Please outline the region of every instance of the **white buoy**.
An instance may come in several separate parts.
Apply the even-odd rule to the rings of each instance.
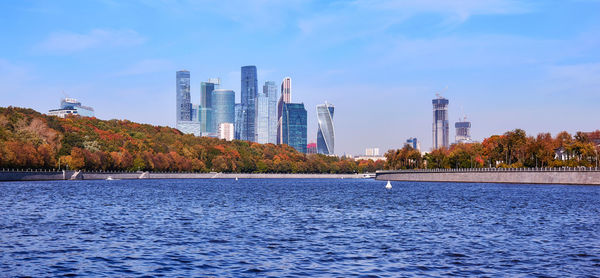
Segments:
[[[236,177],[235,180],[238,181],[238,177]]]
[[[390,181],[388,181],[385,187],[387,189],[392,189],[392,185],[391,185]]]

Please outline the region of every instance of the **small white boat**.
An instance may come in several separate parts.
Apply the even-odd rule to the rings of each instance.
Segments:
[[[108,180],[115,180],[111,177],[113,176],[109,176],[105,179]]]
[[[236,177],[235,180],[238,181],[238,177]]]
[[[385,187],[385,188],[389,190],[390,189],[392,189],[392,185],[391,185],[390,181],[387,181],[387,183]]]

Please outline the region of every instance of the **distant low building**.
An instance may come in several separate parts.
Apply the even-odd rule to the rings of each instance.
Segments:
[[[218,127],[219,140],[220,139],[224,139],[228,141],[230,141],[234,139],[234,124],[232,123],[220,123]]]
[[[316,154],[317,152],[317,143],[316,143],[312,142],[314,143],[309,143],[307,146],[307,154]]]
[[[380,155],[380,149],[378,148],[366,148],[365,151],[365,155],[361,155],[355,156],[352,158],[356,161],[361,160],[374,160],[372,161],[384,160],[385,162],[386,158],[385,157]]]
[[[92,107],[84,106],[80,102],[73,98],[65,98],[61,101],[61,105],[59,109],[54,109],[50,110],[47,114],[53,116],[57,116],[61,118],[64,118],[69,115],[77,115],[87,117],[94,117],[94,110]]]
[[[386,161],[386,157],[384,156],[370,156],[362,155],[360,156],[354,156],[354,158],[352,158],[356,161],[363,160],[370,160],[377,161],[381,160]]]
[[[379,156],[379,148],[367,148],[365,151],[365,155],[368,156]]]
[[[418,139],[413,137],[406,140],[405,145],[407,145],[420,152],[421,148],[420,145],[420,141],[419,143]]]

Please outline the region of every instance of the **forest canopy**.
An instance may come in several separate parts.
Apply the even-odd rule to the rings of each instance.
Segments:
[[[373,172],[384,167],[383,161],[358,161],[316,154],[306,155],[287,145],[261,144],[245,141],[235,140],[231,142],[215,138],[201,137],[185,134],[174,128],[137,123],[125,120],[100,120],[96,118],[73,116],[62,118],[42,114],[31,109],[9,107],[0,109],[0,168],[56,169],[60,168],[113,171],[226,172],[261,173],[340,173]]]

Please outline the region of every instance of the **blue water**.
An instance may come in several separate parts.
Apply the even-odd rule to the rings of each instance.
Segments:
[[[587,186],[415,183],[394,182],[392,190],[384,190],[385,182],[369,180],[308,180],[165,180],[38,182],[0,183],[0,276],[105,276],[112,277],[135,276],[224,276],[228,277],[259,276],[362,276],[366,277],[429,276],[600,276],[600,187]]]

